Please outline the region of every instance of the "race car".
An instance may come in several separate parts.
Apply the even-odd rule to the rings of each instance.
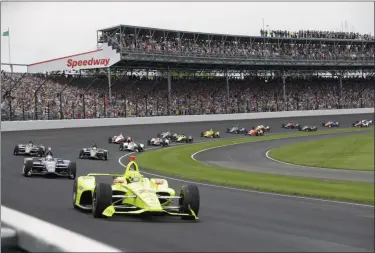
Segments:
[[[90,148],[84,148],[80,151],[79,156],[80,159],[89,159],[104,160],[108,160],[108,154],[109,154],[108,150],[102,149],[95,146],[94,146]]]
[[[125,138],[122,134],[117,135],[119,136],[109,137],[108,139],[108,143],[120,144],[126,142],[132,141],[132,138],[130,137]]]
[[[299,124],[296,123],[291,121],[292,122],[290,122],[285,125],[286,124],[282,124],[282,128],[291,129],[298,129],[299,125]]]
[[[246,129],[238,126],[234,126],[231,128],[227,128],[226,134],[227,133],[239,134],[249,132]]]
[[[298,129],[300,131],[310,132],[313,131],[317,131],[317,127],[315,126],[308,125],[303,127],[299,126]]]
[[[35,157],[31,158],[25,158],[23,163],[22,174],[26,177],[30,177],[34,175],[43,176],[51,176],[66,177],[70,179],[76,179],[76,163],[69,160],[64,160],[60,158],[53,158],[52,155],[48,155],[45,157],[39,158]]]
[[[41,157],[45,155],[46,149],[44,146],[40,145],[36,145],[31,141],[27,144],[19,144],[14,147],[14,151],[13,154],[16,155],[33,156],[37,156]]]
[[[172,134],[172,133],[168,131],[169,132],[165,132],[159,133],[157,134],[157,138],[163,138],[171,140],[176,138],[177,134],[175,133],[176,134]]]
[[[94,218],[98,218],[111,217],[115,215],[128,215],[132,216],[136,215],[149,217],[156,216],[170,216],[179,217],[184,220],[198,220],[198,216],[200,203],[200,196],[198,187],[193,184],[183,185],[178,195],[176,196],[175,190],[169,187],[167,179],[147,178],[140,173],[139,168],[135,160],[135,156],[131,156],[130,161],[127,165],[124,174],[112,174],[90,173],[85,176],[81,176],[76,179],[73,186],[73,205],[75,209],[87,211],[91,211]],[[113,177],[112,184],[106,183],[99,183],[96,178],[100,176],[107,177]]]
[[[165,138],[161,138],[157,137],[158,138],[153,138],[148,140],[147,143],[148,146],[163,146],[163,147],[171,145],[170,144],[170,139]]]
[[[322,127],[339,127],[340,125],[340,123],[336,121],[329,121],[325,123],[322,123]]]
[[[144,150],[144,144],[138,143],[136,143],[133,141],[129,142],[127,142],[120,144],[119,149],[120,151],[124,151],[139,152],[143,152]]]
[[[193,141],[193,137],[191,136],[187,136],[182,134],[180,135],[176,135],[174,139],[173,140],[173,141],[177,142],[181,142],[192,143]]]
[[[264,133],[263,129],[258,129],[254,127],[252,129],[248,131],[245,135],[256,136],[263,136],[264,134]]]
[[[362,121],[357,121],[351,125],[353,126],[351,127],[368,127],[372,125],[373,125],[373,121],[372,120],[368,121],[370,120],[360,120]]]
[[[260,125],[258,126],[254,129],[259,130],[260,130],[260,129],[264,131],[265,132],[269,132],[271,130],[270,126]]]
[[[212,129],[208,130],[210,131],[203,132],[201,133],[201,137],[210,138],[220,138],[220,133],[219,131],[215,131]]]

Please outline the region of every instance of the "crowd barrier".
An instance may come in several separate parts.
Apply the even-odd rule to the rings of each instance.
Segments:
[[[124,252],[120,250],[101,243],[84,236],[56,226],[36,218],[11,209],[2,205],[1,208],[2,238],[2,249],[5,253],[7,249],[14,249],[16,248],[24,250],[28,252]]]
[[[357,114],[374,113],[374,108],[360,108],[356,109],[319,110],[301,111],[266,112],[258,113],[226,114],[195,115],[185,116],[168,116],[146,117],[113,118],[91,119],[80,119],[58,120],[46,120],[24,121],[10,121],[2,122],[1,127],[1,132],[52,129],[75,128],[94,127],[117,126],[135,125],[158,124],[194,122],[226,121],[237,120],[257,119],[276,118],[311,116],[338,115]]]

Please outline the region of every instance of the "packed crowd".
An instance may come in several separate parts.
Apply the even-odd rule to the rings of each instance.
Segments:
[[[366,59],[372,61],[374,60],[375,44],[373,41],[368,43],[358,43],[348,44],[347,42],[337,43],[312,43],[300,42],[290,43],[290,41],[268,41],[244,39],[238,40],[214,40],[207,40],[199,37],[195,38],[184,37],[180,39],[172,37],[153,37],[146,35],[140,35],[135,39],[135,35],[127,34],[121,36],[118,34],[114,37],[108,37],[106,42],[108,42],[124,51],[132,51],[169,54],[175,55],[179,54],[193,56],[220,57],[272,58],[288,57],[293,59],[308,60],[361,60]],[[277,31],[267,32],[263,31],[263,36],[281,36],[304,37],[308,36],[333,37],[338,39],[342,37],[365,38],[370,39],[369,35],[347,34],[322,32],[302,31],[294,33]]]
[[[265,30],[261,29],[259,34],[263,37],[267,37],[290,38],[303,38],[310,39],[308,38],[321,39],[332,39],[339,40],[343,39],[358,40],[374,40],[374,36],[370,34],[361,34],[353,32],[338,32],[330,31],[308,30],[291,31],[281,30]]]
[[[111,91],[112,96],[109,98],[107,79],[98,80],[93,83],[93,78],[56,76],[47,78],[40,75],[26,74],[16,86],[13,85],[23,74],[2,72],[2,83],[1,90],[2,98],[1,111],[3,120],[9,120],[11,111],[12,120],[43,119],[59,119],[84,118],[84,113],[86,118],[105,117],[135,117],[170,115],[178,115],[232,113],[296,110],[303,110],[347,108],[374,107],[374,78],[344,78],[342,91],[337,79],[321,77],[286,78],[285,100],[281,78],[247,77],[243,78],[235,77],[229,79],[229,101],[225,79],[221,77],[203,77],[197,78],[185,77],[172,79],[172,92],[168,95],[167,80],[159,77],[150,77],[128,76],[116,82]],[[94,84],[88,89],[86,88],[92,83]],[[9,92],[12,86],[15,86],[13,90]]]

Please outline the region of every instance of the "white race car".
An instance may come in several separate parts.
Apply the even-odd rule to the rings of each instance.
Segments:
[[[79,156],[80,159],[91,159],[104,160],[108,160],[108,150],[98,148],[94,146],[95,147],[89,148],[84,148],[80,151]]]
[[[119,136],[109,137],[108,139],[108,143],[112,143],[119,144],[126,142],[132,141],[132,138],[130,137],[125,138],[122,134],[117,135]]]
[[[121,144],[120,145],[119,150],[122,151],[141,152],[145,151],[144,150],[144,144],[138,143],[136,143],[132,141],[130,142],[125,142]]]
[[[162,138],[156,137],[158,138],[153,138],[148,140],[147,143],[150,146],[163,146],[163,147],[171,145],[170,144],[170,140],[166,138]]]
[[[359,120],[361,121],[357,121],[351,125],[353,126],[351,127],[368,127],[372,125],[373,125],[373,121],[371,120]]]

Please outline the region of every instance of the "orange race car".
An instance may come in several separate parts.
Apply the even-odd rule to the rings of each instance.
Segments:
[[[248,131],[249,132],[244,135],[257,136],[263,136],[264,134],[264,133],[263,129],[256,129],[254,126],[252,129]]]

